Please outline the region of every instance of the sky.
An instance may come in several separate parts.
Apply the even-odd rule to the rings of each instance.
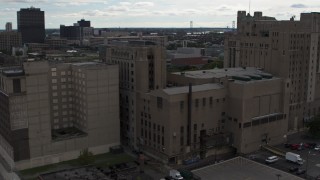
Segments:
[[[91,20],[91,26],[98,28],[125,27],[190,27],[190,21],[193,21],[193,27],[232,27],[232,21],[236,21],[237,10],[242,10],[249,11],[249,4],[251,15],[255,11],[262,11],[264,16],[272,16],[279,20],[289,20],[294,14],[298,20],[301,12],[320,12],[320,0],[250,0],[236,0],[144,0],[64,0],[0,0],[0,29],[4,29],[6,22],[12,22],[14,30],[16,27],[17,21],[16,12],[21,8],[25,8],[33,6],[45,11],[45,24],[46,28],[59,28],[60,24],[71,25],[81,19]]]

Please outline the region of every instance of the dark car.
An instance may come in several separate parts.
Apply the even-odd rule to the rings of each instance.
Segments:
[[[289,170],[290,172],[294,172],[298,171],[299,168],[297,167],[293,167],[295,166],[289,168]]]
[[[296,173],[298,175],[300,175],[306,173],[306,170],[304,169],[298,169]]]
[[[284,144],[285,148],[290,148],[291,146],[291,144],[287,143]]]

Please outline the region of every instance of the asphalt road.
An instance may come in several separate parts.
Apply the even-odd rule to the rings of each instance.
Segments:
[[[289,168],[294,166],[297,167],[307,170],[307,174],[302,174],[304,175],[299,175],[300,177],[307,178],[308,174],[308,180],[320,175],[320,151],[305,148],[305,149],[299,151],[297,150],[292,150],[289,148],[285,148],[284,144],[281,144],[276,146],[276,147],[281,149],[287,152],[292,152],[300,155],[303,160],[304,160],[304,164],[302,165],[301,166],[290,162],[286,162],[285,157],[280,157],[280,159],[275,163],[268,165],[270,166],[284,171],[289,172]],[[287,142],[291,144],[310,143],[315,143],[320,144],[320,140],[316,140],[310,139],[304,137],[304,133],[298,133],[288,136]],[[265,159],[268,157],[273,155],[272,153],[264,150],[260,150],[260,151],[255,152],[245,156],[249,157],[251,155],[255,155],[255,157],[254,161],[256,161],[265,164]],[[295,172],[291,173],[295,175]]]

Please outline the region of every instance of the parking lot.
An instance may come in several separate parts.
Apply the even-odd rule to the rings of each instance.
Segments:
[[[305,178],[308,177],[308,179],[313,179],[318,176],[320,175],[320,151],[315,151],[317,150],[307,148],[303,148],[300,150],[292,150],[290,147],[288,148],[285,147],[284,144],[280,144],[276,146],[274,146],[286,152],[292,152],[300,155],[304,162],[303,165],[300,165],[289,162],[286,161],[285,157],[279,157],[279,160],[275,163],[269,165],[269,166],[288,172],[290,167],[298,167],[298,168],[306,170],[306,173],[298,176]],[[300,133],[288,136],[287,143],[292,144],[309,143],[313,143],[320,144],[320,140],[314,140],[306,138],[304,138],[304,133]],[[261,163],[265,163],[265,159],[268,157],[273,155],[272,153],[265,150],[262,150],[255,152],[248,155],[246,156],[252,158],[256,161]],[[292,174],[296,174],[296,172],[291,172]]]

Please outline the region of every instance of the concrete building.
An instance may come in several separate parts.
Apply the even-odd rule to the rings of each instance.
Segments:
[[[4,32],[0,32],[0,51],[5,51],[5,52],[10,54],[10,51],[11,53],[13,47],[21,47],[22,44],[21,33],[13,31],[2,31]]]
[[[272,17],[263,16],[261,12],[255,12],[253,16],[243,11],[238,11],[237,24],[237,32],[228,34],[225,39],[225,52],[224,67],[257,67],[262,68],[266,71],[284,79],[290,79],[290,94],[289,130],[294,130],[304,127],[305,123],[320,113],[319,88],[319,54],[320,48],[319,44],[320,40],[319,36],[320,14],[315,12],[309,13],[301,13],[300,20],[295,20],[295,16],[289,20],[279,21]]]
[[[219,69],[173,73],[166,76],[165,51],[163,47],[147,41],[116,41],[106,47],[106,62],[110,63],[119,64],[120,82],[120,106],[121,132],[123,144],[143,151],[166,162],[175,163],[180,163],[184,160],[197,156],[208,157],[217,144],[234,146],[239,153],[247,153],[259,149],[261,145],[268,143],[272,145],[283,142],[288,127],[288,116],[289,82],[285,79],[275,77],[256,68],[241,68]]]
[[[205,49],[203,48],[196,48],[184,47],[180,47],[175,50],[167,51],[168,61],[167,59],[168,64],[172,65],[173,66],[202,66],[208,63],[208,61],[209,57],[205,57]]]
[[[11,22],[7,22],[5,26],[5,30],[8,31],[12,31],[12,23]]]
[[[31,7],[29,8],[19,9],[21,10],[17,12],[17,24],[18,32],[20,32],[22,37],[22,43],[43,43],[45,38],[45,20],[44,11],[42,11],[38,8]]]
[[[80,44],[87,44],[83,42],[89,41],[89,38],[93,36],[93,27],[90,26],[90,21],[86,21],[83,19],[77,22],[79,23],[75,23],[73,24],[75,25],[71,26],[60,25],[60,36],[61,38],[65,38],[68,40],[80,41]]]
[[[1,160],[0,166],[8,172],[10,172],[15,169],[20,170],[59,162],[77,158],[82,150],[87,148],[95,154],[105,153],[109,151],[109,148],[120,144],[119,97],[119,83],[118,66],[92,62],[74,63],[65,63],[42,61],[29,61],[18,67],[1,68],[0,79],[0,124],[0,154]]]
[[[120,97],[120,108],[121,130],[122,141],[124,145],[128,145],[132,147],[136,147],[137,135],[138,130],[136,126],[137,116],[140,120],[140,112],[138,108],[140,102],[138,101],[144,94],[156,89],[163,89],[166,85],[166,71],[164,47],[158,46],[154,43],[147,41],[130,41],[128,42],[118,42],[114,44],[109,44],[106,48],[106,62],[119,65]]]
[[[268,143],[272,145],[284,142],[283,136],[287,133],[288,116],[288,99],[289,89],[286,81],[263,72],[254,68],[232,68],[228,69],[217,69],[202,71],[193,71],[181,73],[168,74],[168,83],[177,87],[173,87],[151,91],[139,99],[140,103],[140,121],[137,121],[139,144],[140,148],[170,163],[180,163],[184,160],[199,156],[203,158],[209,156],[210,152],[217,144],[233,146],[240,153],[248,153],[259,149],[261,145]],[[188,87],[189,82],[193,85]]]

